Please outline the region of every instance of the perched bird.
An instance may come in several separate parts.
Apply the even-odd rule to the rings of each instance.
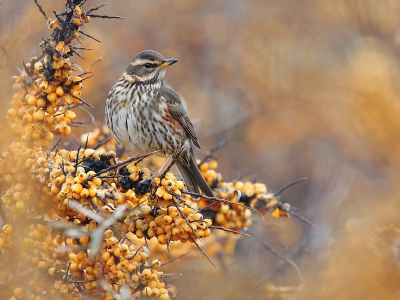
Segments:
[[[131,150],[137,154],[145,154],[155,151],[161,156],[168,157],[166,162],[174,157],[178,169],[189,191],[199,193],[199,187],[206,196],[214,197],[213,192],[201,174],[196,164],[193,153],[193,146],[200,148],[199,142],[192,123],[178,95],[164,79],[167,67],[177,62],[174,58],[166,59],[158,52],[150,50],[140,52],[134,57],[111,89],[107,97],[105,114],[107,124],[113,136],[119,144]]]

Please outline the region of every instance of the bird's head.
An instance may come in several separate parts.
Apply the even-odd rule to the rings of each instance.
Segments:
[[[148,83],[153,84],[161,83],[164,79],[165,74],[166,70],[165,68],[177,62],[178,60],[173,58],[169,59],[165,59],[161,54],[155,51],[151,50],[146,50],[141,52],[134,57],[126,68],[124,74],[123,72],[123,77],[130,82],[140,84]]]

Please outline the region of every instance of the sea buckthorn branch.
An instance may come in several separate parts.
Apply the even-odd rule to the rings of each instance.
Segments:
[[[92,106],[81,98],[81,91],[84,80],[88,79],[87,72],[75,75],[70,56],[82,56],[77,52],[87,48],[71,45],[71,41],[78,40],[79,33],[97,39],[81,31],[79,27],[89,22],[91,17],[105,17],[82,12],[81,6],[85,1],[69,1],[63,13],[54,12],[55,19],[49,18],[39,4],[35,1],[52,32],[51,37],[41,42],[42,55],[25,64],[20,76],[15,76],[14,95],[7,116],[11,130],[19,140],[11,144],[0,160],[0,180],[10,188],[2,195],[3,221],[7,221],[0,233],[1,261],[10,263],[13,267],[2,268],[2,272],[11,271],[12,284],[9,290],[2,290],[2,294],[15,299],[23,297],[27,299],[69,299],[93,296],[109,300],[121,290],[125,290],[128,296],[151,295],[161,299],[169,299],[169,294],[160,278],[163,272],[155,271],[160,265],[147,263],[148,254],[133,241],[133,234],[122,230],[120,221],[111,218],[119,208],[126,209],[135,206],[117,202],[125,197],[117,188],[119,178],[113,173],[120,167],[125,167],[130,161],[118,163],[113,152],[95,154],[95,150],[86,146],[75,151],[57,150],[58,142],[50,152],[45,149],[55,134],[69,135],[76,116],[71,109],[84,104]],[[28,266],[29,277],[13,277],[13,270]],[[97,237],[98,250],[91,244],[96,240],[95,231],[104,234],[104,240]],[[116,238],[111,230],[103,230],[107,224],[123,239]],[[6,259],[12,253],[22,259],[18,261]],[[19,215],[28,217],[21,223]],[[95,173],[104,174],[106,178],[101,178]],[[41,280],[45,273],[49,280]]]

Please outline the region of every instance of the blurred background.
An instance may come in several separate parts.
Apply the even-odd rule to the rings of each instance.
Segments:
[[[98,13],[123,16],[124,20],[92,20],[85,31],[98,39],[101,43],[82,37],[82,45],[95,50],[81,52],[85,59],[73,58],[82,69],[93,71],[95,76],[84,83],[83,98],[97,108],[89,110],[97,122],[103,121],[105,101],[109,90],[134,55],[145,49],[157,50],[166,57],[179,59],[178,63],[168,69],[166,80],[186,101],[203,149],[195,154],[201,158],[212,147],[229,136],[229,142],[215,154],[225,181],[237,179],[264,182],[270,191],[277,191],[286,184],[301,177],[308,177],[307,181],[294,186],[282,192],[282,200],[289,203],[315,225],[310,226],[296,218],[275,220],[267,214],[265,221],[256,221],[251,231],[279,253],[290,258],[298,269],[272,254],[253,239],[240,239],[235,246],[233,259],[221,258],[219,271],[205,265],[204,258],[181,267],[186,276],[175,281],[181,299],[265,299],[267,294],[270,298],[323,299],[398,299],[400,295],[399,249],[400,135],[400,0],[344,0],[307,1],[289,0],[214,1],[208,0],[173,1],[169,0],[147,1],[120,0],[112,2]],[[12,141],[5,117],[13,93],[11,77],[33,56],[40,56],[39,41],[50,34],[43,16],[31,0],[2,0],[0,4],[0,65],[0,105],[4,108],[0,123],[1,151]],[[42,5],[48,16],[53,17],[52,10],[63,11],[63,1],[41,0]],[[72,132],[78,137],[93,127],[85,126]],[[91,120],[89,113],[77,111],[81,120]],[[88,9],[103,2],[91,0],[84,5]]]

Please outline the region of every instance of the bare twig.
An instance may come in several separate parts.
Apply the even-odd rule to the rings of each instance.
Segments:
[[[94,11],[95,11],[109,4],[109,2],[107,3],[105,3],[98,6],[97,7],[93,7],[86,12],[84,13],[87,15]]]
[[[96,150],[97,149],[108,142],[113,138],[111,137],[108,138],[104,140],[105,141],[100,142],[94,147],[92,148]]]
[[[100,43],[101,43],[101,41],[90,35],[82,31],[80,31],[80,33]]]
[[[251,235],[249,234],[244,233],[237,231],[222,227],[223,226],[209,226],[208,228],[212,229],[216,229],[221,230],[232,233],[241,235],[251,237]]]
[[[277,196],[285,190],[294,185],[300,182],[304,181],[308,179],[307,177],[303,177],[305,178],[300,178],[293,181],[287,184],[280,189],[273,195]]]
[[[288,212],[292,215],[293,215],[307,224],[311,226],[314,226],[314,224],[310,221],[304,217],[297,213],[293,211]]]
[[[208,200],[213,200],[218,202],[227,203],[234,205],[238,205],[246,208],[252,211],[261,216],[262,219],[264,219],[264,216],[257,210],[253,208],[247,206],[239,202],[235,202],[224,199],[222,199],[214,197],[210,197],[203,194],[196,193],[187,191],[182,191],[183,194],[187,194],[199,198],[197,197],[201,197]]]
[[[188,254],[188,252],[186,252],[182,254],[164,263],[162,263],[162,266],[166,265],[184,256]]]
[[[119,163],[102,170],[91,176],[88,176],[85,181],[84,183],[86,184],[89,181],[95,177],[96,177],[102,174],[110,171],[119,167],[130,163],[136,160],[142,159],[151,155],[159,151],[155,151],[144,155],[138,155]]]
[[[92,108],[96,108],[94,106],[89,103],[88,103],[84,100],[77,96],[75,96],[71,93],[69,91],[69,94],[73,97],[77,99],[83,103],[87,105]]]
[[[205,162],[210,158],[213,158],[213,154],[227,142],[231,137],[232,136],[228,136],[228,137],[219,142],[219,143],[210,149],[208,153],[201,161],[199,165],[203,164]]]
[[[42,7],[38,2],[37,0],[34,0],[35,3],[38,7],[40,11],[43,15],[45,17],[46,21],[50,19],[49,18],[46,14]]]
[[[92,14],[88,14],[86,15],[92,18],[99,18],[114,19],[125,19],[125,18],[120,16],[116,16],[100,15]]]
[[[214,267],[218,269],[218,268],[211,259],[205,252],[197,243],[194,239],[190,237],[190,238],[196,246],[203,254]]]

